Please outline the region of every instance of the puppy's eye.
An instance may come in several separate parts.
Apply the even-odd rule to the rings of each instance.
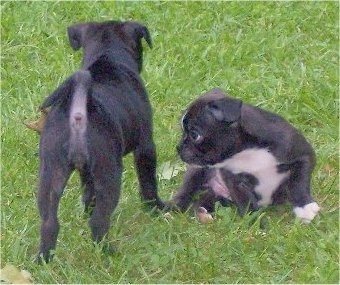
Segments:
[[[198,143],[202,141],[203,137],[201,134],[200,134],[195,130],[190,130],[189,133],[189,135],[192,141],[196,143]]]

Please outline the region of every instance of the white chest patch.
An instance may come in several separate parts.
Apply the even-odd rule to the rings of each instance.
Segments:
[[[240,152],[220,163],[214,165],[211,167],[218,168],[224,168],[230,171],[235,174],[241,173],[243,172],[248,173],[254,176],[258,179],[259,183],[255,188],[255,192],[261,196],[261,200],[259,200],[258,205],[263,207],[272,203],[272,195],[278,188],[285,178],[289,177],[289,172],[278,173],[277,168],[279,161],[272,155],[268,149],[264,148],[251,148]]]

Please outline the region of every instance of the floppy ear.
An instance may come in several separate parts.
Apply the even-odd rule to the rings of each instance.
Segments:
[[[67,30],[70,44],[73,49],[76,50],[80,49],[81,46],[82,48],[83,41],[83,37],[88,25],[86,24],[76,24],[76,25],[69,26]]]
[[[206,107],[207,110],[216,120],[221,121],[229,122],[231,123],[236,121],[241,117],[241,113],[242,101],[237,99],[224,97],[226,98],[224,98],[220,99],[209,102]]]
[[[151,49],[152,47],[152,42],[151,37],[149,31],[146,26],[138,25],[140,26],[136,28],[136,32],[138,37],[140,38],[138,39],[144,38]]]
[[[125,31],[135,40],[138,45],[141,43],[141,39],[144,38],[151,49],[152,47],[152,42],[151,37],[149,31],[146,26],[143,25],[137,22],[127,22],[123,25],[125,26]]]

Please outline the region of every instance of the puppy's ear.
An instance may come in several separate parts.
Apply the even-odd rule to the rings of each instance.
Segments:
[[[240,119],[241,115],[241,113],[242,101],[237,99],[231,98],[226,98],[228,97],[216,100],[215,100],[208,103],[206,107],[207,111],[217,120],[220,121],[231,122],[229,123],[234,122]]]
[[[69,39],[69,40],[71,47],[75,50],[77,50],[81,48],[83,44],[83,38],[86,31],[88,25],[86,24],[78,24],[70,26],[67,30]]]
[[[152,42],[150,34],[148,29],[147,28],[147,27],[140,25],[141,26],[137,27],[136,32],[138,36],[140,39],[143,38],[145,39],[150,48],[152,48]]]
[[[151,37],[149,31],[147,27],[137,22],[126,22],[124,26],[125,26],[125,31],[132,36],[139,45],[140,43],[142,38],[144,38],[151,49],[152,47],[152,42]]]

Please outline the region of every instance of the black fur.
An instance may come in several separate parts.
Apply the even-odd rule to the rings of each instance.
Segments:
[[[91,211],[90,224],[93,241],[100,242],[108,231],[111,214],[119,201],[122,170],[122,157],[129,152],[133,152],[140,185],[140,193],[142,200],[152,207],[163,208],[163,203],[157,194],[156,169],[156,153],[152,135],[152,111],[147,94],[139,74],[142,66],[142,50],[141,39],[145,38],[151,47],[151,39],[147,28],[135,22],[113,22],[79,24],[69,27],[68,32],[71,46],[76,50],[81,47],[84,49],[83,70],[77,72],[64,81],[44,102],[40,108],[51,107],[40,139],[40,160],[38,204],[42,221],[41,228],[41,240],[39,256],[48,262],[50,258],[50,251],[55,249],[59,227],[57,212],[59,202],[68,179],[73,170],[79,170],[84,191],[83,200],[86,210]]]
[[[248,209],[253,211],[258,209],[261,197],[255,190],[259,182],[255,176],[247,172],[234,173],[226,167],[215,166],[227,161],[235,155],[249,149],[266,149],[278,162],[276,172],[287,174],[287,176],[273,193],[271,197],[274,204],[289,200],[295,208],[304,206],[313,203],[310,188],[311,174],[315,164],[315,155],[311,146],[298,131],[280,116],[253,106],[245,104],[240,100],[226,96],[220,89],[214,89],[198,99],[191,104],[182,119],[183,135],[178,147],[178,151],[183,161],[189,164],[181,189],[175,194],[171,203],[172,207],[185,211],[191,204],[198,191],[209,189],[194,204],[195,209],[203,205],[210,213],[214,211],[215,202],[219,201],[226,205],[235,203],[242,216]],[[316,202],[307,212],[307,217],[301,217],[308,222],[312,219],[318,210]]]

